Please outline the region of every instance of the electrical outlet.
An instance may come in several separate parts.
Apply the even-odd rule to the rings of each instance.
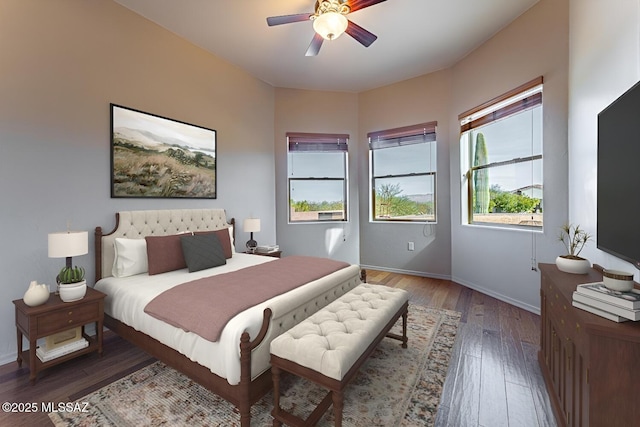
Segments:
[[[410,251],[414,251],[415,249],[414,242],[410,241],[409,243],[408,241],[408,250]]]

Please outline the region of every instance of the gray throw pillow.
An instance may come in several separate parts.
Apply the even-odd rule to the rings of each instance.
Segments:
[[[189,272],[193,272],[226,264],[226,259],[223,247],[219,239],[216,234],[202,234],[198,235],[186,235],[181,237],[181,242],[184,256]]]

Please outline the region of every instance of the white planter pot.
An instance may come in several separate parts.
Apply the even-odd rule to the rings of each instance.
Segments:
[[[556,259],[556,264],[559,270],[569,273],[576,274],[586,274],[589,270],[591,266],[590,262],[585,259],[572,259],[559,256]]]
[[[58,287],[60,297],[63,302],[71,302],[76,301],[81,299],[85,296],[86,292],[86,281],[76,282],[78,283],[64,284],[59,284]]]

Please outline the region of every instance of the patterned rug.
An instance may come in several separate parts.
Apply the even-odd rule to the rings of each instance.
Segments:
[[[384,339],[345,390],[343,426],[430,426],[434,423],[460,318],[460,313],[409,305],[408,348],[403,350],[397,340]],[[77,400],[85,412],[60,412],[48,414],[55,426],[102,426],[124,427],[155,426],[239,426],[239,417],[236,408],[159,361]],[[281,407],[305,418],[327,392],[323,389],[302,379],[288,375],[283,377],[281,383]],[[252,407],[252,426],[272,426],[271,412],[274,397],[271,392]],[[332,410],[328,409],[318,426],[334,426]],[[392,331],[401,334],[401,319]]]

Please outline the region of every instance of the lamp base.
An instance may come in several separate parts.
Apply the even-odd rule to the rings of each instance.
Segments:
[[[247,252],[251,253],[255,253],[257,247],[257,243],[255,240],[251,239],[248,242],[247,240],[246,246]]]

